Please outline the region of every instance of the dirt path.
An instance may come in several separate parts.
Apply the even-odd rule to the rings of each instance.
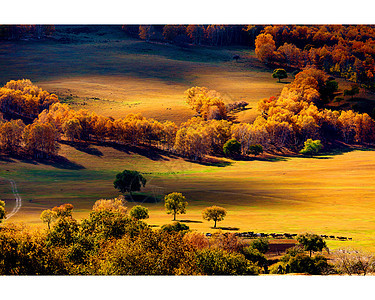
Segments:
[[[8,180],[9,181],[11,185],[12,191],[15,197],[16,204],[12,211],[8,214],[7,213],[6,219],[8,219],[15,215],[18,212],[22,205],[22,199],[19,194],[18,191],[17,186],[14,180],[10,179],[5,179],[4,177],[4,180]]]

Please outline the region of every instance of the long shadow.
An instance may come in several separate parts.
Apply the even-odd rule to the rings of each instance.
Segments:
[[[10,156],[5,155],[0,155],[0,161],[11,163],[12,162],[16,162],[8,157]]]
[[[97,157],[103,156],[103,154],[99,149],[95,148],[92,147],[92,144],[85,143],[79,142],[61,141],[59,142],[62,144],[68,145],[79,151],[86,153],[90,155],[99,156]]]
[[[374,151],[375,147],[369,145],[365,146],[361,145],[348,145],[341,143],[337,142],[329,148],[319,154],[322,155],[332,155],[330,156],[341,155],[354,151]]]
[[[38,164],[49,165],[59,169],[74,170],[80,170],[85,169],[85,167],[81,165],[71,161],[66,158],[61,156],[57,156],[50,159],[35,159],[23,158],[22,157],[21,162],[29,164],[37,165]]]
[[[259,161],[270,162],[274,162],[287,161],[290,156],[284,155],[286,156],[279,156],[265,157],[261,157],[251,156],[253,157],[242,156],[238,158],[235,159],[238,161]]]
[[[237,231],[241,228],[235,227],[215,227],[217,228],[210,227],[213,229],[230,230],[228,231]]]
[[[224,167],[226,167],[232,165],[233,163],[223,160],[215,159],[211,158],[206,158],[202,160],[197,160],[185,159],[188,161],[192,163],[194,163],[206,166]]]
[[[202,221],[190,220],[179,220],[179,222],[184,223],[204,223]]]

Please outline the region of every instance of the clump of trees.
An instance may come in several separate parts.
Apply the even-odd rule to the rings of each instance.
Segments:
[[[100,199],[95,203],[89,216],[79,221],[74,218],[72,204],[61,205],[42,213],[43,221],[49,224],[49,229],[44,231],[30,230],[24,226],[10,224],[0,227],[0,275],[7,275],[254,275],[259,274],[261,270],[254,255],[244,254],[242,242],[233,234],[224,234],[218,233],[209,238],[200,233],[189,231],[188,226],[178,223],[166,225],[159,229],[153,229],[145,223],[130,216],[122,206],[120,199]]]
[[[226,107],[220,95],[217,91],[213,90],[209,90],[204,87],[193,87],[185,91],[186,101],[194,111],[195,110],[204,120],[209,120],[214,119],[219,120],[227,118],[227,114]]]
[[[356,83],[359,83],[368,88],[374,89],[375,81],[374,75],[375,43],[372,37],[375,37],[375,31],[374,26],[362,25],[273,25],[264,27],[260,34],[256,36],[255,43],[255,52],[259,60],[266,63],[278,64],[285,67],[304,68],[308,66],[313,66],[328,73],[345,78]]]
[[[35,119],[44,109],[48,109],[51,104],[58,102],[58,98],[55,94],[51,94],[32,84],[30,80],[26,79],[20,80],[12,80],[5,84],[4,87],[0,88],[0,110],[4,115],[8,115],[11,117],[21,117],[31,120]]]
[[[292,83],[288,86],[284,87],[279,97],[272,97],[259,101],[258,108],[263,115],[257,117],[252,124],[241,123],[235,124],[231,127],[233,137],[237,139],[241,144],[241,151],[244,155],[248,152],[250,145],[259,144],[266,150],[274,149],[279,151],[285,148],[295,151],[301,147],[307,139],[318,140],[325,144],[335,141],[340,141],[351,144],[356,143],[364,144],[373,141],[375,136],[375,123],[367,113],[361,114],[351,110],[345,111],[336,111],[328,109],[319,108],[322,104],[321,91],[327,91],[328,77],[323,71],[312,68],[308,68],[298,73]]]
[[[224,143],[234,139],[239,142],[241,155],[259,155],[261,150],[281,152],[285,150],[298,152],[307,140],[319,141],[328,146],[337,140],[349,144],[362,144],[373,143],[375,136],[375,122],[368,114],[351,111],[336,111],[323,108],[326,99],[331,98],[337,89],[337,82],[333,82],[324,71],[313,68],[307,68],[297,74],[291,84],[284,87],[279,97],[271,97],[259,101],[258,108],[261,114],[251,123],[233,123],[227,120],[227,107],[217,92],[203,87],[193,87],[185,92],[187,101],[199,116],[194,117],[178,126],[171,121],[162,122],[144,117],[140,114],[130,114],[123,118],[115,119],[95,114],[83,109],[75,111],[67,105],[52,101],[45,104],[49,108],[43,110],[31,124],[26,125],[20,120],[0,121],[0,150],[4,152],[27,154],[39,158],[50,158],[58,154],[60,139],[65,138],[73,142],[107,141],[119,144],[137,145],[158,148],[175,153],[193,160],[201,160],[207,155],[224,155]],[[20,82],[10,82],[8,87],[23,89],[29,83]],[[45,93],[40,91],[33,94],[37,95]]]

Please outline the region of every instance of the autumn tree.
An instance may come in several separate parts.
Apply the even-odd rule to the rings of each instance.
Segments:
[[[218,119],[218,120],[227,118],[226,106],[221,98],[221,96],[217,91],[213,90],[209,90],[205,87],[193,87],[185,91],[186,101],[191,107],[194,110],[206,120],[210,118],[211,119]]]
[[[38,158],[48,158],[54,155],[56,155],[59,148],[59,145],[57,141],[57,132],[55,128],[52,124],[48,123],[33,123],[26,126],[23,135],[23,140],[25,145],[25,149],[35,157]]]
[[[143,40],[149,41],[152,37],[154,33],[153,30],[153,26],[151,25],[140,25],[139,28],[139,37]]]
[[[146,185],[147,180],[138,171],[126,170],[122,172],[117,174],[114,183],[114,187],[120,191],[122,193],[129,192],[131,197],[132,196],[132,192],[136,191],[140,191],[141,187]]]
[[[1,224],[2,220],[6,218],[5,202],[1,200],[0,201],[0,222]]]
[[[275,42],[271,34],[261,34],[259,35],[258,35],[255,41],[255,53],[259,60],[266,63],[270,62],[274,59],[276,47]]]
[[[73,208],[74,208],[72,204],[68,203],[67,204],[63,204],[59,206],[54,207],[52,210],[52,212],[56,213],[56,217],[59,218],[72,217]]]
[[[211,207],[207,207],[202,213],[203,219],[207,220],[208,221],[213,220],[214,222],[214,228],[216,228],[216,222],[218,222],[224,220],[225,216],[226,216],[227,212],[224,208],[217,206],[213,206]]]
[[[41,213],[40,218],[43,222],[43,223],[47,223],[49,231],[50,229],[50,224],[55,221],[58,217],[57,212],[52,210],[48,210],[50,209],[46,210],[45,210]]]
[[[165,207],[168,215],[169,214],[173,214],[173,221],[177,220],[176,219],[176,215],[179,214],[185,214],[186,212],[186,207],[188,204],[185,197],[181,193],[175,192],[174,192],[165,196],[164,200],[165,202]]]
[[[178,130],[176,134],[175,144],[174,147],[177,152],[183,155],[191,158],[195,160],[200,160],[203,156],[209,152],[209,148],[207,136],[203,126],[200,124],[192,126],[183,127]]]
[[[285,69],[275,69],[273,72],[272,76],[273,78],[277,78],[279,83],[280,82],[282,81],[280,80],[288,77],[287,75],[287,71],[286,73]]]
[[[120,197],[112,199],[100,199],[95,202],[93,206],[92,210],[96,212],[105,211],[118,212],[116,213],[126,214],[127,210],[127,207],[125,207],[124,198],[125,197],[121,196]]]
[[[81,137],[83,129],[81,125],[79,120],[75,118],[73,118],[65,121],[62,126],[62,130],[64,134],[70,141],[79,140]]]
[[[23,79],[21,80],[12,80],[5,84],[4,87],[0,88],[0,111],[11,116],[24,117],[30,119],[36,118],[39,113],[46,109],[52,104],[58,102],[58,98],[55,94],[51,94],[36,86],[28,79]]]
[[[198,25],[188,25],[186,29],[187,34],[190,39],[192,40],[193,44],[200,45],[202,42],[204,38],[205,30],[204,26]]]
[[[12,120],[9,122],[4,122],[2,125],[0,122],[0,148],[4,151],[12,153],[16,153],[20,151],[21,146],[23,130],[24,130],[25,126],[21,119],[17,119],[19,120]]]
[[[140,220],[149,218],[148,208],[145,207],[140,205],[135,205],[130,211],[130,216],[137,220]]]

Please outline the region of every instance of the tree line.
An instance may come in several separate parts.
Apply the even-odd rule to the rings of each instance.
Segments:
[[[41,111],[32,123],[25,125],[21,119],[7,121],[0,118],[0,150],[10,153],[27,153],[38,158],[50,157],[58,153],[60,139],[64,138],[73,142],[108,141],[121,144],[152,146],[196,160],[200,160],[206,155],[224,155],[224,145],[233,138],[240,144],[241,155],[257,155],[264,151],[282,151],[288,149],[297,152],[301,150],[308,139],[321,141],[324,146],[336,141],[352,144],[372,144],[375,136],[375,124],[372,118],[366,113],[361,114],[351,110],[345,111],[337,111],[324,108],[325,99],[330,98],[337,89],[337,83],[329,78],[324,71],[313,68],[307,68],[296,75],[292,83],[283,88],[279,97],[266,98],[259,101],[258,109],[261,113],[253,123],[233,122],[230,116],[231,112],[218,92],[202,87],[192,87],[185,92],[186,103],[198,114],[179,126],[170,121],[161,122],[151,118],[146,118],[139,114],[130,114],[122,118],[115,119],[107,117],[82,109],[77,111],[72,109],[66,104],[59,103],[56,95],[46,92],[35,86],[28,80],[11,81],[0,89],[0,111],[6,116],[16,118],[20,115],[32,117]]]
[[[371,89],[375,88],[375,66],[374,62],[375,56],[375,27],[372,25],[318,25],[314,26],[310,25],[303,26],[295,25],[274,25],[270,26],[266,26],[256,38],[255,43],[255,53],[261,62],[277,64],[288,67],[298,68],[300,69],[309,66],[313,66],[326,72],[338,76],[343,77],[351,81],[360,83],[364,86]]]
[[[0,39],[7,40],[17,40],[23,38],[35,38],[39,39],[43,37],[51,35],[55,30],[55,25],[0,25]]]
[[[255,35],[260,33],[264,26],[234,25],[207,25],[192,24],[188,25],[123,25],[122,28],[128,35],[139,38],[146,41],[152,41],[167,42],[182,46],[189,44],[198,45],[223,46],[230,45],[245,45],[254,44]]]

